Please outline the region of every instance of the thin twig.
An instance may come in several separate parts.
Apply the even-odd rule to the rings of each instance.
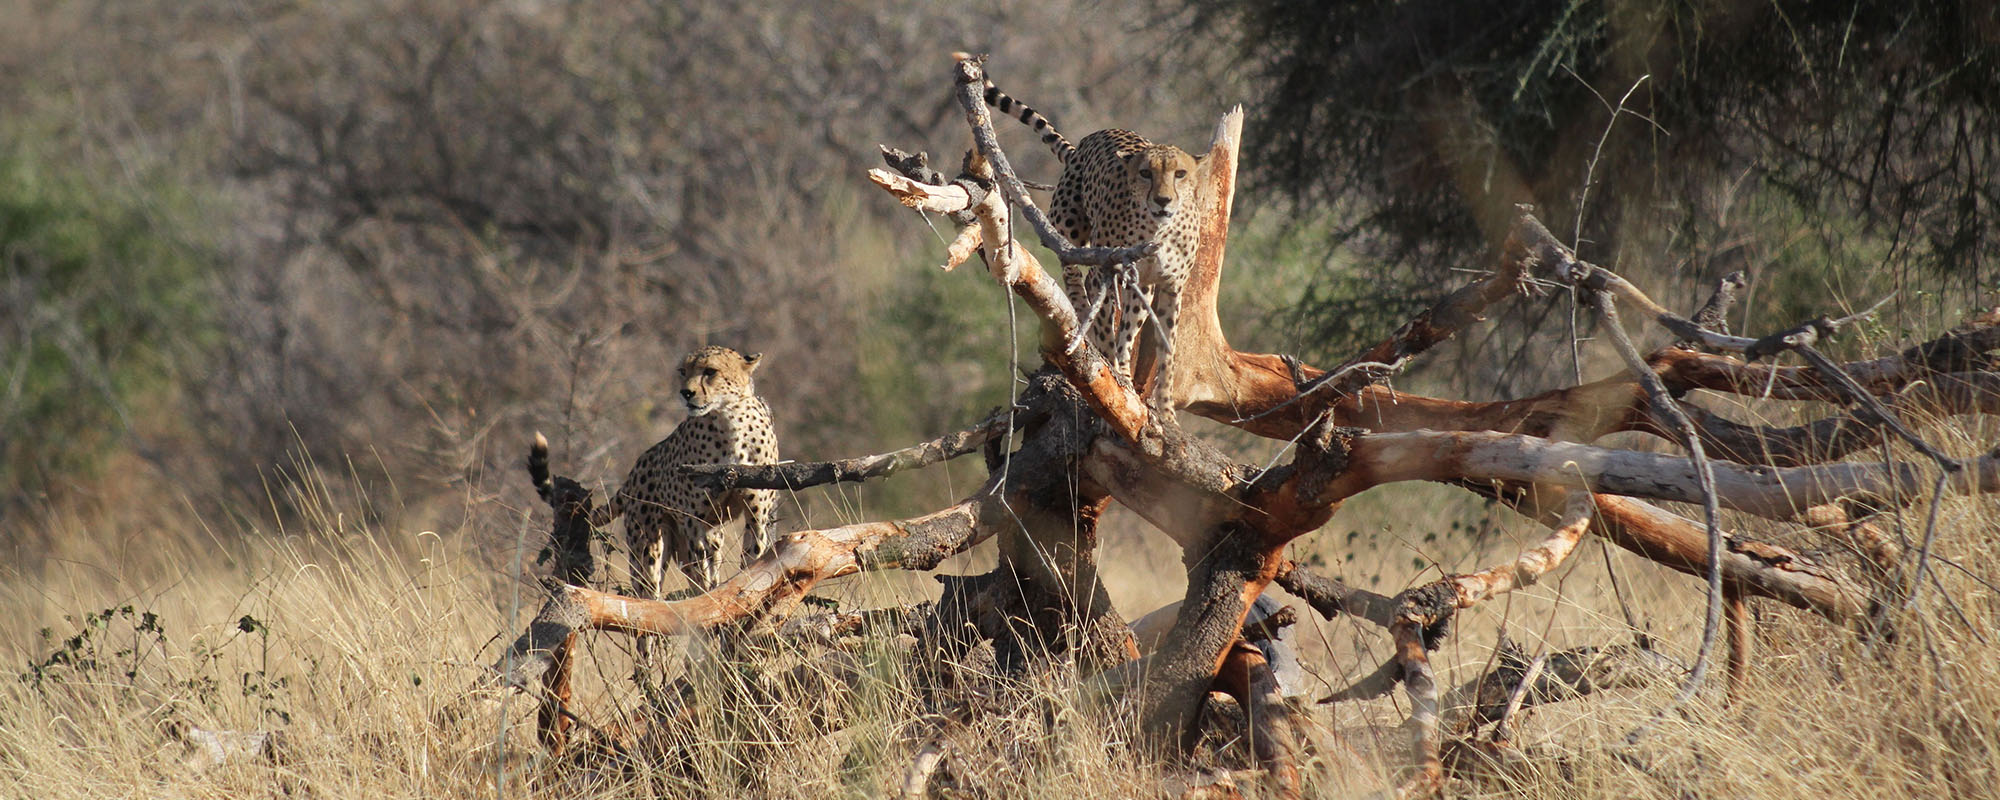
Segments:
[[[1708,539],[1707,568],[1708,600],[1701,643],[1688,677],[1667,707],[1627,735],[1626,744],[1636,743],[1664,714],[1688,701],[1700,687],[1708,671],[1723,612],[1722,563],[1724,540],[1713,470],[1694,427],[1623,330],[1613,298],[1607,292],[1594,292],[1592,296],[1611,343],[1645,389],[1656,414],[1678,435],[1693,465],[1700,488]]]
[[[1318,377],[1299,390],[1295,395],[1253,416],[1232,420],[1229,424],[1236,425],[1259,420],[1302,400],[1319,389],[1331,384],[1357,371],[1364,370],[1383,373],[1381,376],[1370,375],[1371,382],[1399,370],[1411,360],[1411,356],[1406,355],[1391,363],[1368,361],[1348,364]]]
[[[1926,528],[1919,550],[1916,572],[1903,605],[1906,610],[1915,608],[1928,571],[1930,553],[1935,537],[1939,512],[1944,494],[1944,489],[1950,473],[1946,471],[1940,471],[1934,486],[1931,504],[1927,517]]]
[[[679,466],[679,471],[700,485],[717,490],[736,488],[757,489],[794,489],[840,482],[856,482],[886,476],[976,452],[988,442],[1009,434],[1011,409],[995,414],[969,428],[888,453],[827,462],[793,462],[764,465],[723,464],[692,464]]]
[[[1511,738],[1508,728],[1508,722],[1519,709],[1547,665],[1547,655],[1542,655],[1533,659],[1528,666],[1519,683],[1510,694],[1506,705],[1500,715],[1490,737],[1492,741],[1504,741]]]

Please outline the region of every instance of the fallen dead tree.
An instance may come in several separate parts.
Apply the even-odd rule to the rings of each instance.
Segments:
[[[1948,494],[2000,489],[2000,456],[1950,460],[1908,431],[1903,414],[1989,414],[1996,405],[1990,350],[2000,345],[1993,319],[1885,358],[1837,365],[1812,348],[1842,323],[1822,320],[1759,339],[1722,336],[1662,308],[1609,270],[1580,261],[1524,209],[1489,275],[1445,297],[1379,344],[1328,370],[1229,347],[1216,314],[1242,123],[1240,110],[1222,117],[1198,174],[1202,238],[1165,377],[1157,353],[1142,347],[1134,382],[1115,374],[1099,351],[1075,343],[1081,318],[1050,271],[1013,237],[1029,230],[1065,264],[1119,264],[1142,251],[1070,247],[1035,207],[996,139],[982,96],[983,62],[964,57],[953,64],[954,87],[976,147],[950,179],[897,150],[869,178],[905,206],[945,215],[963,226],[949,254],[953,265],[979,256],[990,275],[1043,322],[1043,364],[1012,407],[961,433],[885,455],[818,464],[718,465],[690,470],[713,485],[797,487],[873,477],[971,452],[984,452],[989,478],[955,505],[917,517],[795,532],[711,592],[675,601],[646,601],[550,580],[546,604],[496,664],[490,682],[556,698],[578,632],[596,630],[643,636],[776,631],[820,583],[867,570],[933,570],[947,557],[996,539],[1001,559],[992,574],[956,579],[934,612],[956,623],[937,627],[990,644],[1003,670],[1066,662],[1135,714],[1163,752],[1192,746],[1206,695],[1222,690],[1252,714],[1254,758],[1282,796],[1301,794],[1296,746],[1261,653],[1243,641],[1248,607],[1275,581],[1327,616],[1347,614],[1385,628],[1396,655],[1336,697],[1376,697],[1402,686],[1409,698],[1410,771],[1400,788],[1409,795],[1434,793],[1444,776],[1445,734],[1460,735],[1427,656],[1458,612],[1533,583],[1566,560],[1588,533],[1711,583],[1708,635],[1680,698],[1698,689],[1718,626],[1729,625],[1730,669],[1741,672],[1751,659],[1743,597],[1766,597],[1860,630],[1878,593],[1787,549],[1730,535],[1716,517],[1720,508],[1851,532],[1873,514]],[[1572,287],[1600,308],[1600,324],[1623,335],[1613,302],[1640,311],[1673,335],[1718,350],[1762,357],[1797,351],[1809,366],[1776,366],[1684,349],[1626,353],[1627,373],[1503,402],[1469,402],[1399,393],[1380,381],[1480,319],[1489,306],[1535,291],[1535,280]],[[1326,524],[1347,498],[1378,485],[1414,480],[1447,482],[1497,500],[1551,529],[1548,539],[1511,562],[1387,597],[1342,585],[1287,561],[1286,545]],[[1097,581],[1097,521],[1112,502],[1135,512],[1183,551],[1187,592],[1159,646],[1144,653]],[[1292,443],[1290,461],[1263,469],[1237,464],[1143,399],[1167,376],[1168,403],[1214,421]],[[1791,429],[1731,422],[1687,399],[1692,390],[1846,403],[1851,411]],[[1509,709],[1557,698],[1539,687],[1544,669],[1515,681],[1496,712],[1483,688],[1476,719],[1504,722]],[[1931,463],[1838,462],[1840,457],[1893,436],[1925,453]],[[1592,443],[1619,432],[1647,433],[1683,447],[1679,456],[1606,448]],[[920,794],[949,748],[927,744],[900,789]],[[1651,501],[1706,505],[1707,521],[1692,524]]]

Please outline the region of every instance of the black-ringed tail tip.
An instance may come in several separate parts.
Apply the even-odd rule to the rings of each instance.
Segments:
[[[546,450],[549,446],[548,441],[540,431],[536,431],[534,435],[534,447]]]

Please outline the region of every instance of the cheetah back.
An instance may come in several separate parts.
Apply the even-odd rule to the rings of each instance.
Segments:
[[[708,490],[677,471],[681,465],[700,463],[769,464],[778,461],[778,447],[768,405],[754,394],[752,376],[760,356],[744,356],[724,347],[705,347],[687,355],[678,370],[682,398],[692,416],[639,457],[612,504],[612,515],[624,515],[635,583],[640,593],[657,598],[664,560],[676,561],[694,584],[705,588],[714,584],[721,551],[719,527],[732,519],[744,520],[744,552],[749,555],[761,554],[769,546],[769,530],[776,499],[774,490],[735,489],[719,492]]]

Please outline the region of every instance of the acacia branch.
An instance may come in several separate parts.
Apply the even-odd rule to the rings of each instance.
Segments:
[[[1178,404],[1193,413],[1268,437],[1287,439],[1329,411],[1339,425],[1376,428],[1366,414],[1355,412],[1352,395],[1371,386],[1407,362],[1481,320],[1486,308],[1496,302],[1532,291],[1526,276],[1539,261],[1544,243],[1534,240],[1526,222],[1533,220],[1524,214],[1508,237],[1495,270],[1487,277],[1454,291],[1412,319],[1388,338],[1328,371],[1301,365],[1282,356],[1246,353],[1230,348],[1214,316],[1214,285],[1191,280],[1187,297],[1204,298],[1206,313],[1184,312],[1182,326],[1207,325],[1209,333],[1192,341],[1177,335],[1175,362],[1189,364],[1186,372],[1177,366],[1173,386]],[[1361,368],[1369,364],[1382,364],[1389,368]]]
[[[1472,573],[1447,577],[1443,582],[1453,590],[1457,607],[1463,610],[1495,596],[1533,585],[1546,573],[1565,561],[1593,520],[1595,508],[1587,492],[1572,493],[1562,517],[1548,538],[1536,546],[1525,551],[1512,562]]]
[[[1012,412],[999,412],[969,428],[888,453],[826,462],[794,462],[766,465],[720,464],[692,464],[679,466],[679,471],[703,487],[717,491],[735,488],[762,489],[795,489],[840,482],[856,482],[887,476],[909,469],[918,468],[978,451],[986,444],[1006,435],[1014,422]]]
[[[1724,598],[1721,562],[1724,541],[1714,471],[1693,425],[1682,412],[1657,375],[1653,373],[1624,331],[1612,295],[1601,291],[1592,291],[1591,299],[1611,343],[1645,390],[1654,415],[1666,423],[1687,454],[1687,459],[1695,474],[1708,539],[1706,576],[1707,597],[1702,636],[1694,664],[1674,700],[1676,706],[1692,697],[1706,678],[1716,637],[1721,626]],[[1704,335],[1719,335],[1696,326],[1697,331]]]
[[[1686,458],[1488,432],[1421,431],[1356,436],[1350,453],[1351,467],[1326,490],[1335,497],[1347,497],[1374,486],[1406,480],[1472,481],[1501,480],[1591,490],[1601,493],[1689,503],[1701,503],[1702,490]],[[1841,501],[1883,510],[1908,504],[1929,487],[1921,468],[1907,463],[1841,463],[1782,468],[1759,467],[1713,463],[1718,501],[1724,507],[1774,519],[1797,519],[1812,507]],[[1964,494],[2000,492],[2000,456],[1989,454],[1967,463],[1967,468],[1945,483],[1948,490]]]
[[[576,631],[609,630],[635,635],[680,635],[781,615],[821,581],[861,572],[885,569],[927,570],[993,535],[1005,511],[994,509],[990,490],[997,485],[997,477],[969,500],[921,517],[891,522],[870,522],[830,529],[797,531],[785,537],[768,552],[733,577],[700,596],[667,602],[628,597],[555,582],[547,584],[550,597],[527,629],[498,660],[494,675],[502,685],[525,690],[558,664],[558,650]]]
[[[1731,536],[1725,538],[1725,550],[1721,563],[1725,588],[1772,599],[1813,612],[1839,624],[1860,621],[1867,607],[1867,592],[1786,548]],[[1707,568],[1705,527],[1640,500],[1604,494],[1592,495],[1596,509],[1590,532],[1659,564],[1690,575],[1702,576]],[[1563,490],[1544,487],[1528,490],[1518,485],[1460,482],[1462,487],[1505,504],[1524,515],[1550,526],[1558,525],[1569,494],[1582,492],[1577,489]]]

